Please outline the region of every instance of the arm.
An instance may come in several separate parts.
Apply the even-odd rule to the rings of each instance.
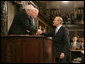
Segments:
[[[38,28],[38,19],[37,21],[37,30]]]
[[[40,34],[43,35],[47,37],[53,37],[53,31],[44,33]]]
[[[63,34],[63,44],[64,42],[62,49],[60,56],[60,59],[63,59],[65,55],[66,52],[67,53],[69,51],[70,47],[69,36],[68,38],[69,34],[69,33],[66,29]],[[68,54],[66,54],[66,55],[67,55]]]
[[[77,42],[77,49],[80,49],[80,45],[81,46],[79,42]]]
[[[25,14],[23,13],[21,13],[21,22],[26,30],[33,31],[33,32],[37,32],[37,29],[32,25],[31,24],[31,18]]]
[[[63,49],[62,52],[64,53],[68,51],[69,51],[70,47],[70,42],[69,37],[69,33],[65,28],[63,36],[63,38],[64,47],[61,49]]]

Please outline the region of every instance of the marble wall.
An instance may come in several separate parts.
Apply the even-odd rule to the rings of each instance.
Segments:
[[[7,35],[7,20],[8,22],[7,17],[8,17],[7,14],[7,2],[5,1],[1,1],[1,35]]]
[[[8,32],[11,25],[13,21],[14,16],[16,12],[16,5],[12,3],[14,2],[10,1],[1,1],[1,35],[7,35]]]

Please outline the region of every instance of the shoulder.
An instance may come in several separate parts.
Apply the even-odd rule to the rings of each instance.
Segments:
[[[25,13],[26,12],[25,9],[22,9],[18,12],[22,13],[21,12]]]
[[[24,8],[23,10],[22,8],[20,11],[16,12],[16,15],[14,16],[20,16],[18,17],[24,16],[25,12]]]
[[[18,13],[18,14],[23,15],[27,15],[25,9],[21,9]]]
[[[69,32],[68,29],[63,26],[61,26],[61,29],[66,32]]]

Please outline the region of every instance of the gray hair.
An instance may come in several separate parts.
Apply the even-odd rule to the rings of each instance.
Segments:
[[[36,8],[33,9],[38,12],[40,11]]]
[[[58,16],[55,16],[59,18],[61,22],[63,21],[62,17]]]
[[[35,8],[31,5],[27,5],[26,4],[25,9],[33,10]]]

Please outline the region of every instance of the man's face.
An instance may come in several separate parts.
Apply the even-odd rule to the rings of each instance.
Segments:
[[[32,17],[35,18],[38,16],[38,12],[37,11],[33,11],[32,13]]]
[[[29,16],[31,13],[32,12],[28,9],[27,8],[26,12]]]
[[[59,25],[61,21],[60,21],[59,17],[56,17],[53,22],[53,26],[55,26]]]
[[[28,10],[27,14],[30,15],[32,14],[33,10]]]

